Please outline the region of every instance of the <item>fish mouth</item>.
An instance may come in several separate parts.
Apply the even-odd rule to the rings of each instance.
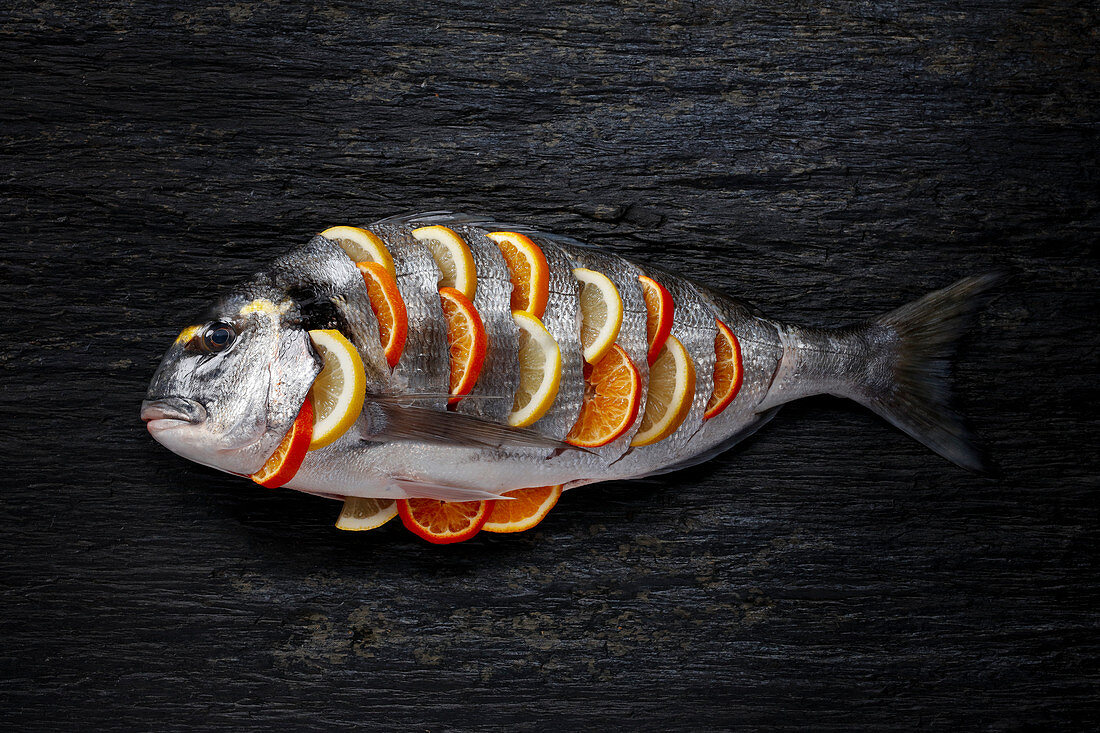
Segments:
[[[197,401],[179,397],[170,397],[151,400],[146,400],[142,402],[140,418],[147,423],[147,429],[152,433],[174,428],[200,423],[207,419],[207,412],[204,406]]]

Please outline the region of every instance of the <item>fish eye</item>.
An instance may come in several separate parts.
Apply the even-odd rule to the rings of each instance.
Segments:
[[[231,324],[219,321],[215,321],[207,326],[202,334],[200,344],[201,348],[204,352],[212,354],[221,352],[228,348],[232,343],[236,336],[235,329]]]

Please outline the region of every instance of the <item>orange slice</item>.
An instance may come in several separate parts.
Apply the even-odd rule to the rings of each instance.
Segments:
[[[671,332],[674,312],[674,304],[671,296],[665,288],[648,276],[639,276],[647,311],[647,330],[648,350],[647,359],[650,366],[654,363]]]
[[[460,291],[469,301],[474,298],[477,284],[476,269],[472,255],[465,241],[457,234],[447,227],[435,225],[412,230],[413,237],[427,245],[435,261],[441,272],[440,287],[450,287]]]
[[[382,239],[370,231],[356,227],[344,226],[335,226],[321,232],[321,236],[335,242],[346,252],[353,262],[376,262],[384,266],[392,277],[396,277],[395,267],[392,257]]]
[[[513,289],[511,299],[511,309],[529,312],[536,318],[541,318],[545,310],[549,292],[549,268],[543,252],[531,239],[524,235],[510,232],[495,232],[487,234],[498,245],[509,267]]]
[[[525,531],[537,525],[556,504],[562,493],[563,485],[532,487],[505,492],[504,495],[513,499],[494,501],[488,519],[482,528],[485,532],[508,533]]]
[[[446,544],[464,541],[476,535],[488,519],[493,501],[445,502],[434,499],[414,498],[397,500],[398,513],[407,529],[433,544]]]
[[[439,290],[443,310],[448,326],[448,338],[450,357],[450,396],[448,404],[453,405],[458,403],[462,397],[470,392],[477,380],[484,362],[487,349],[487,336],[480,316],[468,297],[455,288],[444,287]]]
[[[389,365],[392,369],[399,362],[404,348],[408,329],[407,312],[394,278],[381,264],[374,262],[359,262],[355,265],[363,275],[371,304],[378,321],[382,345]]]
[[[292,479],[299,469],[309,449],[313,423],[313,410],[310,400],[306,399],[300,409],[295,421],[279,445],[260,470],[250,476],[253,481],[267,488],[276,488],[284,485]]]
[[[650,369],[647,399],[640,429],[631,442],[631,446],[643,446],[657,442],[671,435],[682,423],[690,410],[695,390],[695,368],[690,356],[680,341],[675,336],[669,336],[661,352]]]
[[[714,387],[704,413],[704,419],[709,419],[719,414],[730,404],[737,394],[742,384],[743,374],[742,358],[739,342],[732,330],[723,322],[716,319],[718,330],[715,340],[716,361],[713,380]]]
[[[621,346],[614,344],[609,352],[595,365],[585,365],[585,394],[579,418],[565,439],[570,444],[585,447],[597,447],[612,442],[623,434],[635,421],[641,399],[641,380],[639,372]]]
[[[583,268],[576,268],[572,272],[580,284],[579,303],[581,315],[581,329],[580,334],[584,358],[590,365],[599,362],[616,341],[623,319],[623,308],[622,301],[617,289],[610,279],[601,273]]]

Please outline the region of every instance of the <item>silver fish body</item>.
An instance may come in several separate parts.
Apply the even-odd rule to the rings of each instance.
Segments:
[[[858,400],[957,464],[976,469],[981,464],[958,417],[948,408],[945,367],[953,343],[992,277],[969,278],[872,321],[843,329],[805,329],[768,318],[740,301],[667,273],[652,272],[613,253],[539,231],[460,215],[434,213],[387,219],[368,226],[390,249],[409,317],[407,346],[395,369],[389,370],[379,343],[379,330],[361,276],[340,247],[320,236],[280,259],[218,304],[210,321],[190,327],[169,351],[152,382],[143,415],[156,439],[187,458],[242,475],[257,470],[286,432],[321,365],[308,340],[309,328],[336,327],[359,349],[368,375],[365,405],[354,427],[332,444],[309,453],[288,488],[335,497],[432,498],[456,501],[495,498],[512,489],[557,484],[570,488],[594,482],[654,475],[708,459],[764,425],[782,404],[806,395],[830,393]],[[561,443],[578,417],[585,388],[580,337],[579,284],[572,271],[579,266],[605,273],[620,293],[624,314],[617,341],[640,371],[644,396],[648,385],[646,312],[639,275],[650,274],[668,289],[675,304],[672,334],[682,342],[695,366],[695,393],[687,416],[671,436],[650,445],[631,446],[643,411],[620,439],[587,451]],[[489,232],[523,232],[542,249],[550,268],[550,294],[543,322],[562,352],[562,378],[553,407],[527,430],[508,428],[507,418],[519,378],[517,330],[512,319],[507,266]],[[439,224],[454,230],[470,249],[479,279],[474,304],[490,336],[486,359],[474,390],[453,410],[446,410],[449,372],[447,327],[436,290],[441,275],[428,246],[411,234],[416,227]],[[708,420],[703,414],[713,389],[717,321],[729,327],[740,344],[743,382],[732,403]],[[233,345],[206,347],[216,323],[233,332]]]
[[[617,289],[623,304],[623,318],[617,340],[639,372],[641,394],[647,394],[649,371],[647,360],[647,310],[638,279],[645,273],[639,267],[621,258],[593,248],[570,247],[568,254],[574,266],[597,271],[609,277]],[[640,408],[632,425],[617,439],[607,444],[592,449],[607,461],[613,461],[623,456],[630,448],[630,443],[639,430],[645,412]]]
[[[533,428],[549,437],[559,439],[565,438],[579,416],[584,392],[583,359],[581,352],[579,296],[580,287],[572,272],[572,263],[562,248],[551,242],[542,242],[541,247],[550,269],[549,294],[542,322],[559,347],[562,361],[560,382],[556,399],[548,412],[534,424]]]
[[[512,286],[506,261],[495,243],[488,238],[484,230],[470,225],[457,225],[452,228],[469,246],[477,270],[478,282],[473,304],[481,317],[486,332],[488,344],[481,374],[467,398],[458,403],[455,411],[486,418],[502,424],[506,422],[513,403],[507,396],[514,395],[518,387],[520,376],[518,360],[519,338],[518,329],[509,310],[498,306],[510,301]]]

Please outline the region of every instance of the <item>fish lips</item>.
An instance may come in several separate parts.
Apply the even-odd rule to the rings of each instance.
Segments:
[[[197,401],[180,397],[169,397],[142,401],[140,417],[145,422],[150,433],[154,434],[166,430],[201,423],[207,419],[207,412],[205,407]]]

